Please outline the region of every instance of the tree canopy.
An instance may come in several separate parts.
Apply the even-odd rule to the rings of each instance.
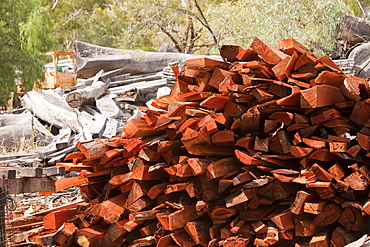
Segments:
[[[43,0],[37,0],[17,1],[5,0],[0,2],[0,82],[1,88],[0,101],[3,105],[5,100],[9,97],[9,92],[15,91],[15,79],[21,77],[27,91],[31,88],[33,83],[26,83],[35,81],[42,76],[42,66],[45,62],[39,54],[39,52],[46,51],[52,47],[51,24],[46,4]]]

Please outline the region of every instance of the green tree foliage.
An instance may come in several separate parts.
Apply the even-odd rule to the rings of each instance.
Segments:
[[[50,23],[44,1],[40,0],[15,1],[9,0],[4,0],[0,2],[0,83],[1,87],[0,100],[0,105],[4,105],[9,96],[9,93],[15,90],[15,78],[20,77],[26,90],[29,90],[37,79],[42,77],[42,65],[45,63],[39,53],[48,50],[52,43]]]
[[[102,39],[107,36],[104,32],[111,32],[109,19],[102,15],[109,4],[109,1],[103,0],[48,0],[47,6],[50,8],[50,15],[53,25],[53,35],[57,45],[54,46],[54,50],[65,51],[73,51],[73,42],[78,39],[87,41],[98,45]],[[117,33],[111,33],[110,36],[115,37]]]
[[[224,44],[236,44],[247,48],[253,37],[258,37],[274,45],[278,40],[293,37],[320,55],[328,54],[332,51],[335,40],[336,27],[345,12],[351,12],[344,2],[335,0],[239,0],[235,1],[215,0],[211,1],[197,0],[159,0],[135,1],[111,0],[110,4],[104,9],[95,9],[93,14],[85,20],[85,31],[81,31],[80,36],[87,42],[120,48],[133,49],[157,49],[164,43],[168,43],[176,48],[180,52],[206,54],[218,54],[217,46]],[[102,30],[101,35],[94,35],[94,31],[89,34],[86,30],[93,30],[95,25],[95,30]],[[115,37],[108,38],[109,34]]]
[[[305,45],[319,55],[330,54],[333,48],[335,40],[334,38],[337,25],[341,22],[343,14],[349,10],[343,2],[335,0],[240,0],[233,3],[227,2],[222,3],[217,7],[209,9],[207,16],[215,30],[222,44],[236,44],[247,48],[254,37],[258,37],[263,40],[277,46],[277,41],[283,39],[293,37],[301,43]],[[224,13],[220,17],[219,13]]]
[[[370,11],[370,0],[343,0],[348,7],[352,10],[353,14],[359,17],[369,19]]]

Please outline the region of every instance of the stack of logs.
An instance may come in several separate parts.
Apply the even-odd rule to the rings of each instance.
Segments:
[[[177,81],[170,95],[151,102],[159,110],[142,109],[147,114],[126,123],[123,136],[109,139],[97,139],[76,145],[81,152],[69,153],[65,159],[74,162],[57,164],[69,171],[80,171],[80,176],[61,179],[56,182],[57,191],[79,184],[85,201],[73,209],[50,213],[45,218],[45,227],[59,245],[70,246],[76,243],[82,246],[216,246],[233,247],[256,246],[343,246],[353,241],[364,231],[370,210],[369,190],[370,174],[370,110],[369,85],[366,80],[352,76],[346,76],[328,56],[318,57],[294,39],[280,40],[277,48],[256,38],[247,50],[237,46],[223,46],[221,54],[226,62],[203,58],[189,59],[180,71],[173,66]]]

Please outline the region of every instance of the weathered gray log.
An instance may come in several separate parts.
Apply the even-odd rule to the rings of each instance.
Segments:
[[[370,21],[348,14],[344,14],[346,15],[343,18],[343,22],[338,31],[338,38],[347,42],[351,45],[354,45],[358,43],[362,43],[370,41]]]
[[[109,83],[105,83],[100,81],[96,81],[98,82],[94,82],[91,86],[88,86],[84,88],[78,89],[67,94],[66,97],[66,101],[68,105],[74,108],[79,107],[86,104],[90,104],[94,101],[107,93],[107,90]]]
[[[112,118],[108,118],[106,124],[105,129],[102,135],[103,138],[111,138],[113,136],[117,135],[118,121]]]
[[[74,50],[76,58],[76,72],[78,78],[89,78],[93,76],[102,69],[105,71],[110,71],[122,68],[122,73],[129,73],[133,74],[155,72],[162,70],[166,66],[170,63],[183,63],[188,59],[189,59],[201,56],[195,55],[178,53],[162,52],[148,52],[137,50],[128,50],[116,49],[89,44],[79,41],[75,41],[74,46]]]
[[[36,153],[33,153],[29,154],[22,154],[12,155],[0,156],[0,162],[2,161],[6,161],[19,159],[24,158],[34,158],[38,155]]]
[[[135,89],[142,91],[148,92],[156,92],[156,90],[160,87],[166,86],[167,82],[167,80],[165,79],[158,79],[160,80],[145,81],[134,83],[127,85],[111,88],[108,90],[112,93],[122,93]]]
[[[350,53],[348,57],[349,59],[353,59],[354,61],[354,75],[363,78],[367,79],[366,78],[370,77],[370,43],[365,43],[353,49]]]
[[[158,72],[156,73],[152,73],[144,74],[137,76],[132,76],[126,77],[127,79],[116,81],[110,83],[109,88],[113,88],[119,86],[126,85],[139,82],[146,81],[162,79],[163,77],[163,76],[162,72]]]
[[[101,114],[98,113],[94,115],[94,119],[93,123],[94,123],[93,125],[89,126],[90,133],[91,133],[93,138],[98,138],[102,137],[102,135],[104,131],[106,125],[107,117]]]
[[[35,154],[35,158],[28,158],[24,157],[24,158],[11,159],[2,161],[0,161],[0,166],[15,165],[28,166],[32,166],[35,162],[36,155]]]
[[[102,115],[112,118],[118,118],[124,115],[121,109],[119,108],[111,97],[111,95],[106,95],[96,100],[96,107],[98,108]]]
[[[43,120],[51,125],[61,129],[68,127],[76,133],[84,133],[84,129],[81,123],[82,118],[86,122],[85,118],[87,113],[83,115],[76,111],[68,105],[64,98],[52,90],[44,90],[40,91],[30,91],[22,98],[25,105],[34,115]]]

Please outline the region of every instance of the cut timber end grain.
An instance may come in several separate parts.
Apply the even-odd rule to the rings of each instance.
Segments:
[[[309,155],[313,152],[314,149],[312,148],[296,146],[291,146],[290,148],[290,152],[293,156],[297,158],[301,158],[305,157]]]
[[[358,142],[361,147],[362,148],[367,151],[370,150],[370,136],[368,135],[366,135],[360,132],[357,133],[357,138]]]
[[[126,136],[130,138],[139,137],[147,137],[157,135],[161,134],[160,133],[160,132],[153,129],[155,128],[148,126],[145,120],[140,118],[138,119],[132,119],[128,121],[123,129],[124,132]]]
[[[90,141],[84,142],[78,142],[76,145],[76,146],[84,155],[87,159],[97,159],[104,155],[104,154],[107,150],[107,148],[104,141],[99,139],[95,139]]]
[[[195,244],[191,237],[183,230],[180,230],[173,233],[171,233],[171,236],[174,241],[179,246],[184,246],[190,247],[195,245]]]
[[[366,190],[368,186],[368,181],[363,174],[357,171],[355,171],[346,178],[344,180],[352,189],[357,190]]]
[[[193,221],[200,217],[197,213],[195,206],[187,206],[182,209],[174,212],[175,213],[159,213],[157,214],[157,218],[166,230],[170,230],[171,231],[184,227],[188,222]]]
[[[250,46],[250,48],[258,54],[266,63],[270,64],[275,65],[288,56],[288,55],[284,53],[277,48],[257,38],[255,38]]]
[[[97,241],[101,238],[103,237],[105,231],[102,229],[98,228],[92,229],[94,228],[84,228],[76,230],[76,241],[80,246],[85,247],[90,247],[94,246]]]
[[[289,210],[287,210],[272,217],[271,216],[271,221],[273,221],[280,230],[284,231],[291,230],[295,228],[294,219],[295,215]]]
[[[77,214],[78,214],[77,210],[75,209],[68,209],[60,211],[52,212],[46,215],[43,219],[43,224],[45,229],[51,229],[56,230],[61,226],[62,226],[64,222],[65,222]]]
[[[200,103],[201,108],[202,107],[215,109],[217,112],[217,110],[221,110],[225,108],[226,104],[229,100],[229,97],[227,96],[215,95],[209,97]]]
[[[62,227],[58,229],[57,233],[54,235],[53,240],[59,244],[68,246],[73,244],[75,232],[78,228],[72,223],[65,222]]]
[[[343,210],[339,205],[335,204],[329,204],[329,205],[325,207],[323,211],[313,220],[313,223],[319,226],[327,226],[337,221],[341,215],[343,211]]]
[[[313,236],[309,244],[309,247],[329,247],[330,242],[330,235],[328,231],[324,231],[324,232],[316,234],[317,235]]]
[[[229,157],[231,158],[224,158],[210,164],[207,169],[208,173],[207,172],[207,177],[211,179],[227,177],[234,175],[240,172],[241,170],[242,165],[239,161],[239,160],[234,157]]]
[[[330,246],[335,247],[339,247],[344,246],[348,244],[357,239],[358,235],[355,233],[351,231],[349,231],[340,226],[336,228],[335,229],[332,234],[332,237],[330,242]]]
[[[361,231],[365,229],[366,225],[366,219],[362,214],[362,213],[359,209],[351,207],[346,207],[338,220],[338,222],[344,226],[347,230],[356,231]]]
[[[278,200],[286,198],[290,195],[290,190],[287,185],[277,180],[274,180],[274,181],[270,183],[263,187],[259,188],[258,189],[258,194],[259,194],[268,199],[274,200]]]
[[[366,103],[362,101],[357,101],[352,111],[350,118],[350,120],[362,127],[363,126],[369,121],[370,117],[370,104]]]
[[[220,246],[221,245],[224,247],[247,247],[250,242],[253,239],[251,238],[244,238],[233,236],[232,236],[220,242]]]
[[[301,104],[300,104],[302,108],[315,108],[319,107],[328,106],[345,101],[345,99],[342,94],[339,88],[329,85],[316,85],[314,87],[300,91],[301,97]]]
[[[209,228],[211,227],[211,223],[207,221],[191,221],[186,224],[185,229],[194,241],[195,243],[203,246],[207,246],[210,240],[211,240],[209,234]]]
[[[255,196],[255,190],[253,189],[243,189],[245,190],[235,192],[225,198],[226,207],[232,207],[238,204],[245,202],[249,200]]]
[[[323,65],[331,70],[340,74],[343,74],[343,72],[329,56],[325,55],[317,60],[318,64],[319,65]]]
[[[229,62],[233,62],[238,60],[237,55],[244,50],[242,47],[234,45],[222,45],[220,51],[220,55]]]
[[[291,55],[295,52],[299,54],[304,54],[310,59],[310,63],[315,63],[318,58],[316,55],[307,48],[301,44],[293,38],[288,38],[290,39],[279,40],[278,43],[278,48],[282,50],[285,53]]]
[[[314,163],[310,169],[310,171],[314,173],[317,179],[321,181],[326,181],[330,182],[333,178],[333,176],[329,173],[322,167],[319,164],[315,163],[315,165]]]
[[[268,227],[267,230],[266,236],[264,240],[266,242],[271,245],[272,245],[276,244],[279,240],[279,232],[277,228],[273,227]]]
[[[112,223],[118,221],[120,217],[123,213],[125,209],[124,207],[125,201],[126,203],[127,196],[126,194],[122,194],[120,195],[112,198],[105,201],[101,203],[101,207],[100,209],[99,216],[103,217],[106,222]]]
[[[302,190],[301,190],[296,193],[295,201],[294,199],[294,201],[290,208],[290,211],[295,214],[298,215],[303,214],[304,212],[304,203],[308,200],[310,200],[313,196],[307,192]]]
[[[332,175],[334,179],[338,180],[342,179],[345,175],[345,171],[342,165],[341,165],[337,163],[335,164],[328,169],[328,172]]]
[[[323,211],[327,203],[325,202],[327,201],[322,201],[318,202],[305,202],[304,207],[304,211],[305,213],[314,214],[318,215],[319,214]]]
[[[316,225],[312,223],[312,221],[309,217],[303,216],[297,216],[295,219],[295,235],[301,237],[313,236],[323,230],[323,228]]]
[[[231,130],[225,130],[223,131],[219,131],[212,135],[211,139],[213,145],[224,146],[234,146],[235,144],[235,135],[233,131]]]
[[[346,77],[347,76],[343,74],[339,74],[335,72],[327,71],[322,71],[315,80],[315,83],[318,84],[325,84],[334,86],[339,88],[343,83]]]
[[[243,61],[248,61],[257,60],[258,58],[258,54],[253,51],[252,49],[248,48],[244,50],[239,53],[236,57],[238,60]]]
[[[284,125],[288,126],[292,123],[294,115],[295,114],[293,114],[289,112],[274,112],[268,117],[270,118],[277,121],[281,123],[284,123]]]
[[[197,69],[208,71],[212,71],[217,67],[225,69],[228,69],[230,65],[229,63],[224,62],[207,58],[193,58],[195,59],[190,59],[186,60],[186,64],[188,68]]]

